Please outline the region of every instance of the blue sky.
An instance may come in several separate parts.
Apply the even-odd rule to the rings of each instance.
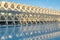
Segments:
[[[56,10],[60,10],[60,0],[8,0],[6,1],[13,2],[24,4],[35,6],[47,8],[56,9]]]

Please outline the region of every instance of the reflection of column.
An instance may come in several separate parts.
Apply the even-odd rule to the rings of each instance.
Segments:
[[[58,26],[57,26],[60,31],[60,22],[57,23]]]
[[[24,38],[24,40],[46,40],[52,38],[56,38],[54,37],[60,36],[60,32],[54,32],[52,33],[39,36],[37,36],[29,38]]]

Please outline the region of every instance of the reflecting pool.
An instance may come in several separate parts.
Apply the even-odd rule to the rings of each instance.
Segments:
[[[50,23],[45,23],[31,24],[27,24],[25,25],[26,24],[20,25],[1,25],[0,28],[0,40],[60,40],[60,22],[48,22]]]

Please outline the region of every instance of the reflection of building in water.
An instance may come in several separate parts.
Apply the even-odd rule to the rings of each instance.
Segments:
[[[12,29],[14,33],[14,30],[18,30],[18,31],[16,32],[17,34],[16,35],[18,37],[19,36],[21,37],[21,36],[24,36],[24,38],[29,37],[30,38],[30,37],[33,37],[32,40],[36,39],[35,40],[40,40],[40,39],[43,39],[46,38],[47,36],[46,36],[47,34],[46,33],[54,32],[57,31],[57,27],[53,27],[53,25],[52,24],[50,25],[51,27],[49,27],[49,23],[48,23],[48,27],[41,26],[44,23],[50,22],[53,23],[53,22],[57,22],[60,21],[60,12],[55,10],[47,9],[47,8],[34,7],[34,6],[23,5],[23,4],[10,3],[10,2],[0,2],[0,24],[1,26],[0,27],[4,27],[7,28],[7,29],[11,27],[15,27]],[[9,36],[7,37],[12,38],[12,36],[11,35],[12,34],[12,31],[9,33]],[[19,30],[17,28],[15,29],[16,26],[18,27],[18,26],[20,26]],[[49,36],[48,37],[51,37],[50,35],[52,35],[52,34],[49,34]],[[6,30],[5,35],[9,30],[8,31]],[[4,37],[1,37],[1,39],[4,39]],[[35,39],[34,36],[37,36]],[[42,23],[41,25],[38,24]],[[41,34],[44,34],[44,35],[41,35]],[[40,37],[38,35],[41,35]],[[30,40],[30,39],[27,39],[27,40]],[[39,38],[42,37],[42,38]],[[28,25],[30,25],[28,26]],[[34,26],[34,25],[36,25]],[[59,30],[59,28],[58,29]],[[20,32],[18,33],[18,32]],[[24,34],[26,34],[24,35]],[[44,24],[45,25],[45,24]],[[38,25],[39,25],[39,26]],[[11,34],[10,33],[11,33]],[[54,33],[53,34],[54,34]],[[45,34],[46,34],[46,35]],[[57,35],[57,34],[56,34]],[[22,37],[23,38],[23,37]],[[43,38],[44,37],[44,38]]]

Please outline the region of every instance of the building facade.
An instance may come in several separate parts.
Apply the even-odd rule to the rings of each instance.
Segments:
[[[15,33],[15,30],[18,30],[16,31],[16,34],[15,34],[17,37],[21,38],[21,40],[23,39],[23,40],[43,40],[47,38],[54,37],[54,36],[57,36],[57,33],[59,35],[60,32],[53,33],[54,32],[58,30],[59,31],[60,27],[53,27],[53,25],[52,24],[50,25],[51,27],[48,26],[44,27],[42,26],[42,27],[40,27],[43,23],[45,26],[47,24],[49,25],[48,23],[53,23],[53,22],[60,22],[60,11],[57,11],[57,10],[52,10],[53,9],[41,8],[41,7],[28,6],[28,5],[24,5],[24,4],[16,4],[16,3],[10,3],[10,2],[0,2],[0,28],[6,28],[6,30],[2,32],[5,33],[5,37],[4,36],[2,36],[3,34],[1,33],[2,34],[1,36],[1,40],[5,39],[12,38],[12,35],[10,34]],[[11,32],[8,32],[9,30],[8,29],[9,29],[10,27],[13,27],[12,31]],[[20,27],[21,28],[15,29],[15,27]],[[48,33],[52,32],[52,34],[47,34]],[[34,25],[38,25],[39,24],[39,26],[34,26]],[[56,25],[59,25],[59,24],[56,24]],[[1,31],[4,29],[0,30]],[[9,33],[9,35],[7,33]],[[41,25],[40,24],[41,23]],[[7,31],[5,32],[5,31]],[[52,26],[51,26],[52,25]],[[7,30],[8,30],[8,31]],[[7,35],[6,35],[7,34]],[[46,35],[45,35],[46,34]]]

